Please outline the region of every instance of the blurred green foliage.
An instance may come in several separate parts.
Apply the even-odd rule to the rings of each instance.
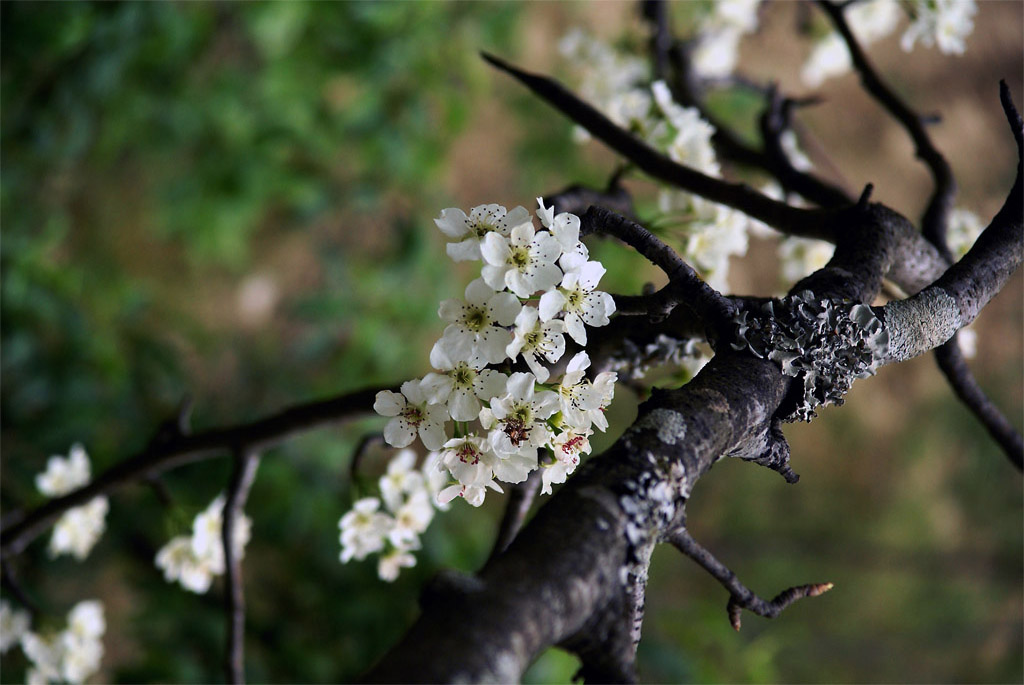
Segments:
[[[94,473],[142,448],[186,393],[196,397],[196,429],[253,419],[290,403],[423,375],[429,346],[440,332],[436,303],[461,291],[471,272],[448,261],[431,219],[457,195],[512,205],[575,182],[603,185],[616,160],[570,142],[570,126],[505,78],[488,72],[475,55],[479,49],[529,56],[566,26],[544,26],[587,11],[585,4],[401,3],[126,3],[0,3],[0,142],[2,146],[0,272],[2,503],[4,512],[42,502],[32,483],[47,458],[80,440],[93,457]],[[793,608],[773,624],[748,616],[738,637],[724,619],[724,592],[705,574],[665,549],[656,554],[640,661],[644,681],[1011,680],[1020,677],[1020,614],[1000,607],[1019,602],[1021,493],[975,423],[947,399],[920,408],[927,421],[897,435],[866,429],[852,401],[792,438],[803,480],[797,491],[763,469],[726,462],[701,483],[689,510],[699,539],[735,568],[752,588],[767,595],[798,581],[835,580],[837,592]],[[292,440],[264,456],[247,510],[255,523],[246,556],[247,674],[251,682],[328,682],[353,679],[391,645],[415,616],[419,587],[441,566],[475,570],[487,554],[500,504],[496,497],[479,512],[461,506],[435,520],[415,566],[391,586],[377,580],[373,562],[339,565],[336,521],[352,502],[348,470],[354,444],[382,423],[373,418]],[[156,551],[224,487],[230,470],[225,459],[179,468],[162,478],[175,503],[166,509],[148,486],[130,486],[113,495],[107,533],[86,562],[46,558],[42,539],[17,561],[23,580],[45,611],[60,617],[80,598],[102,598],[110,619],[101,681],[202,682],[219,678],[224,625],[218,588],[201,597],[166,584],[152,562]],[[604,287],[632,293],[657,275],[631,252],[599,240],[590,249],[608,268]],[[578,666],[575,658],[552,649],[523,677],[526,682],[566,682]],[[253,320],[239,313],[252,278],[273,286],[276,304]],[[715,101],[716,113],[746,126],[756,103],[740,94]],[[452,185],[452,179],[485,188],[472,173],[502,173],[503,194],[483,197]],[[15,649],[4,656],[2,681],[20,680],[25,660]],[[625,426],[636,402],[625,389],[611,411]],[[384,467],[380,457],[369,459],[367,476]]]

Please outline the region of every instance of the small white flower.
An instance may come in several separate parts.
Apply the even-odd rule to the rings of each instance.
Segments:
[[[911,51],[918,38],[927,48],[936,45],[943,54],[962,54],[965,50],[965,40],[974,30],[973,16],[977,11],[975,0],[915,0],[912,9],[913,21],[901,38],[901,46],[904,51]]]
[[[846,18],[851,30],[861,44],[866,46],[891,34],[895,29],[900,20],[902,13],[897,0],[866,0],[852,4],[846,12]]]
[[[5,600],[0,600],[0,654],[6,653],[11,646],[19,643],[23,635],[28,632],[30,624],[30,617],[27,611],[12,609],[9,603]]]
[[[481,260],[480,243],[488,233],[495,232],[507,237],[514,227],[530,221],[529,211],[522,207],[515,207],[508,213],[505,207],[495,204],[473,207],[468,217],[460,208],[450,208],[442,210],[440,217],[433,221],[446,236],[460,242],[452,242],[447,245],[447,253],[454,261]]]
[[[425,486],[424,475],[419,471],[415,469],[416,454],[411,450],[402,448],[391,460],[388,465],[386,474],[379,479],[379,485],[381,492],[381,496],[388,510],[395,512],[401,507],[407,495],[423,490]]]
[[[508,238],[497,233],[488,233],[481,245],[482,256],[486,263],[481,272],[482,278],[488,285],[496,290],[507,288],[521,298],[528,298],[536,291],[550,289],[562,279],[562,272],[555,263],[561,254],[561,248],[557,240],[547,231],[536,232],[531,222],[514,228]]]
[[[430,404],[445,404],[452,418],[457,421],[471,421],[476,419],[482,406],[480,400],[488,401],[492,397],[503,392],[506,378],[504,374],[492,369],[484,369],[485,363],[483,359],[472,357],[469,361],[453,360],[449,354],[449,350],[439,340],[430,351],[431,365],[445,373],[428,373],[422,380],[422,387]]]
[[[514,294],[506,292],[496,292],[480,278],[470,282],[465,291],[465,301],[450,299],[443,301],[439,308],[439,317],[449,322],[442,338],[438,343],[451,361],[480,359],[485,363],[499,363],[505,359],[505,349],[513,336],[502,327],[512,325],[522,306]]]
[[[456,438],[446,442],[440,457],[441,462],[462,486],[483,485],[493,478],[493,467],[497,460],[489,443],[474,433],[461,438]]]
[[[74,606],[68,615],[68,630],[78,637],[86,639],[95,639],[100,637],[105,633],[106,627],[103,603],[97,600],[90,600],[80,602]]]
[[[832,32],[816,43],[808,59],[801,71],[801,79],[808,87],[817,88],[826,80],[846,73],[852,68],[852,62],[848,49],[840,34]]]
[[[61,669],[63,680],[69,683],[81,683],[92,674],[99,670],[100,663],[104,652],[102,642],[97,639],[84,639],[65,631],[61,636],[63,651]]]
[[[447,409],[440,405],[430,405],[419,381],[407,381],[401,385],[401,394],[390,391],[381,391],[376,396],[374,410],[380,415],[394,418],[386,424],[384,431],[385,441],[394,447],[406,447],[412,443],[418,435],[429,450],[439,449],[444,443],[446,439],[444,424],[448,417]]]
[[[523,470],[532,465],[526,472],[536,467],[537,454],[536,449],[547,442],[550,432],[545,421],[558,410],[558,399],[554,392],[545,390],[535,394],[534,384],[536,379],[531,373],[516,373],[510,377],[507,386],[507,394],[492,401],[490,409],[482,411],[480,419],[484,428],[489,430],[488,441],[499,459],[508,460],[512,457],[522,457],[495,467],[494,471],[498,478],[507,482],[519,482],[526,477]]]
[[[581,454],[589,454],[591,450],[589,439],[590,431],[578,432],[574,430],[567,430],[552,438],[551,448],[555,458],[555,463],[545,466],[541,474],[542,478],[542,494],[551,494],[551,484],[564,482],[569,474],[571,475],[579,463]]]
[[[197,557],[193,549],[191,536],[177,536],[173,538],[158,551],[155,561],[156,566],[164,572],[166,582],[179,582],[185,589],[198,594],[203,594],[209,589],[214,575],[207,560]]]
[[[192,548],[197,558],[204,561],[214,575],[221,575],[225,569],[222,533],[223,519],[224,495],[218,495],[206,509],[196,516],[193,522]],[[236,517],[232,540],[234,556],[239,559],[244,558],[244,549],[251,536],[251,519],[243,514]]]
[[[427,490],[436,507],[446,512],[449,507],[447,503],[442,504],[438,502],[437,497],[440,492],[449,484],[448,472],[442,461],[440,452],[432,451],[427,455],[422,466],[421,471],[425,479]]]
[[[60,456],[53,456],[48,460],[46,471],[36,476],[36,486],[41,493],[50,497],[57,497],[68,493],[88,483],[90,479],[90,463],[87,453],[81,445],[76,443],[72,446],[66,459]]]
[[[567,272],[564,276],[560,288],[543,293],[539,303],[539,313],[541,320],[547,322],[564,311],[565,331],[580,345],[587,345],[587,334],[584,324],[595,327],[607,325],[609,321],[609,316],[615,312],[614,300],[610,294],[595,290],[606,269],[598,262],[591,261],[580,265],[577,270]]]
[[[818,240],[795,237],[786,237],[779,243],[778,252],[784,282],[788,284],[795,283],[804,277],[825,266],[832,257],[835,247],[830,243]]]
[[[45,638],[35,633],[29,632],[22,637],[21,643],[24,654],[33,665],[34,674],[30,671],[30,679],[34,678],[39,682],[59,681],[62,677],[62,665],[64,649],[60,633],[52,634]]]
[[[368,555],[383,549],[385,540],[395,521],[391,517],[378,511],[381,501],[374,497],[368,497],[359,500],[353,505],[353,509],[344,515],[339,522],[341,544],[343,548],[340,557],[342,563],[347,563],[350,559],[362,560]]]
[[[601,398],[599,408],[586,410],[586,413],[592,425],[602,432],[607,430],[608,423],[604,413],[606,409],[611,403],[614,398],[614,387],[617,380],[617,373],[613,372],[602,372],[597,375],[593,382],[593,389]]]
[[[380,579],[389,582],[395,581],[399,575],[402,568],[410,568],[415,566],[416,562],[415,556],[406,551],[396,548],[384,555],[382,555],[378,561],[378,575]]]
[[[51,557],[66,553],[71,554],[80,561],[86,558],[105,530],[105,517],[108,511],[108,500],[104,495],[95,498],[85,505],[67,510],[55,525],[48,549]]]
[[[957,340],[961,351],[965,359],[974,359],[977,353],[977,331],[972,327],[966,327],[961,329],[958,333]]]
[[[559,400],[559,407],[565,424],[580,431],[589,429],[591,422],[588,411],[601,407],[602,395],[585,377],[585,371],[590,365],[590,359],[586,352],[581,351],[572,358],[567,366],[565,375],[555,390]]]
[[[540,364],[540,358],[546,359],[549,363],[556,363],[565,352],[565,340],[563,334],[565,323],[560,320],[541,321],[538,309],[531,307],[524,307],[516,318],[514,340],[506,347],[506,353],[513,361],[520,353],[539,382],[546,382],[550,375],[549,370]]]
[[[705,78],[725,78],[734,71],[738,57],[739,42],[742,35],[740,31],[729,28],[724,28],[717,31],[707,31],[702,34],[692,56],[692,63],[695,71]]]
[[[429,493],[425,489],[417,492],[398,508],[394,513],[395,524],[388,533],[388,539],[394,547],[403,550],[411,550],[420,548],[419,537],[428,527],[434,516],[434,508],[431,503]]]
[[[504,492],[497,483],[491,480],[479,485],[453,485],[446,488],[438,495],[438,501],[447,504],[457,497],[462,497],[472,506],[477,507],[481,506],[484,501],[486,493],[486,489],[490,488],[500,493]]]
[[[978,216],[969,210],[961,208],[956,208],[950,213],[947,234],[947,243],[956,260],[961,259],[970,249],[984,228]]]
[[[539,207],[536,213],[542,224],[554,237],[564,253],[573,251],[579,242],[580,220],[576,215],[564,212],[557,215],[554,214],[554,207],[546,207],[541,196],[536,199]]]

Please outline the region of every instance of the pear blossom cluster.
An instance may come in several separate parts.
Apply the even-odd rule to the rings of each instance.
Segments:
[[[167,582],[178,582],[186,589],[197,594],[204,594],[211,586],[213,578],[225,573],[225,559],[222,539],[223,513],[225,498],[222,493],[210,503],[207,508],[198,514],[193,522],[191,535],[180,535],[173,538],[158,551],[155,560],[156,566],[161,569]],[[251,520],[243,514],[236,518],[232,539],[233,551],[236,558],[242,558],[251,534]]]
[[[26,682],[32,685],[57,682],[70,683],[81,683],[99,670],[104,650],[102,639],[106,629],[103,604],[96,599],[77,603],[67,615],[67,627],[58,632],[35,633],[29,630],[28,613],[21,611],[12,611],[6,602],[0,602],[0,651],[5,651],[16,643],[20,643],[22,650],[31,665],[26,675]]]
[[[582,75],[581,95],[618,125],[629,130],[675,161],[712,176],[721,176],[721,170],[711,141],[716,129],[702,118],[696,108],[682,106],[675,102],[666,83],[662,81],[651,82],[648,66],[629,68],[627,79],[622,69],[617,67],[626,57],[608,57],[617,54],[604,43],[577,30],[562,40],[562,51]],[[658,193],[658,207],[677,228],[680,253],[713,288],[726,289],[731,257],[746,254],[748,217],[741,213],[684,191],[664,187]],[[756,3],[745,0],[730,1],[715,4],[707,21],[722,33],[736,37],[757,27]],[[602,55],[600,60],[588,59],[593,52]]]
[[[434,371],[402,384],[399,392],[380,391],[373,409],[389,419],[384,429],[384,441],[399,450],[379,484],[381,496],[360,498],[340,522],[343,563],[379,552],[378,575],[392,581],[403,567],[414,566],[420,536],[433,516],[432,506],[445,507],[458,496],[479,507],[490,490],[503,492],[500,483],[522,483],[534,470],[542,469],[542,493],[551,493],[553,484],[563,483],[590,450],[590,436],[609,427],[604,412],[613,399],[617,373],[603,372],[587,378],[591,360],[584,349],[566,359],[570,342],[586,347],[589,328],[607,325],[616,309],[611,295],[597,288],[605,270],[580,240],[580,220],[576,215],[556,212],[538,199],[539,231],[526,208],[484,204],[468,211],[448,207],[434,222],[449,241],[445,250],[454,261],[481,261],[480,276],[467,285],[463,298],[441,301],[438,313],[447,326],[428,356]],[[415,453],[406,449],[418,440],[431,453],[421,470],[414,469]]]
[[[447,483],[447,478],[437,466],[439,455],[435,452],[430,454],[421,469],[416,468],[416,453],[410,449],[402,449],[390,460],[386,472],[378,481],[380,497],[369,496],[357,500],[350,511],[339,520],[342,564],[352,560],[361,561],[371,554],[380,554],[378,561],[378,576],[387,583],[396,580],[402,568],[415,567],[416,559],[413,552],[421,548],[420,537],[427,529],[435,514],[435,508],[447,509],[449,505],[436,502],[436,495]]]
[[[905,11],[912,21],[902,36],[900,43],[903,50],[909,53],[918,42],[927,47],[936,46],[943,54],[963,54],[966,39],[973,31],[973,17],[977,11],[976,0],[910,0],[902,3],[897,0],[865,0],[850,6],[845,13],[845,17],[855,37],[865,47],[893,33]],[[806,85],[813,88],[819,87],[825,80],[847,73],[852,67],[850,55],[839,32],[832,31],[816,42],[801,71],[801,78]]]
[[[723,78],[732,74],[737,64],[739,51],[739,42],[744,35],[754,32],[758,26],[758,10],[761,0],[719,0],[710,5],[707,12],[697,19],[696,36],[697,42],[691,55],[692,65],[697,74],[705,78]]]
[[[62,515],[55,525],[48,549],[50,556],[55,557],[62,554],[70,554],[80,561],[86,558],[105,530],[105,518],[108,511],[108,499],[104,496],[99,496],[82,506],[69,509]],[[74,444],[66,458],[58,455],[50,457],[45,471],[36,476],[36,488],[49,498],[62,496],[87,484],[91,478],[91,466],[87,452],[81,444]]]

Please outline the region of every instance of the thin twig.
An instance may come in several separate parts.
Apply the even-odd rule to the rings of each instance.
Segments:
[[[864,52],[845,19],[842,7],[827,0],[819,0],[819,4],[827,14],[847,45],[854,67],[860,75],[863,86],[902,126],[913,140],[917,157],[925,163],[933,178],[933,191],[922,220],[922,233],[940,252],[947,261],[952,262],[953,258],[946,244],[946,234],[949,216],[954,204],[957,187],[949,164],[934,145],[920,117],[908,107],[898,95],[882,80]]]
[[[370,413],[377,392],[383,388],[370,388],[322,400],[289,407],[277,413],[249,423],[209,430],[193,435],[182,435],[170,440],[150,445],[141,452],[115,464],[84,486],[63,496],[49,500],[16,521],[3,523],[0,533],[0,548],[4,555],[19,554],[34,539],[49,527],[67,509],[84,503],[99,495],[105,495],[122,486],[182,465],[242,448],[261,452],[295,434],[332,424],[357,414]]]
[[[1019,470],[1024,470],[1024,442],[1021,435],[979,386],[968,366],[955,336],[935,350],[935,358],[940,368],[957,396],[985,427],[989,434],[998,444],[1014,466]]]
[[[225,658],[224,664],[227,681],[234,684],[245,683],[244,658],[245,607],[241,557],[235,554],[235,526],[241,516],[259,464],[259,454],[249,451],[239,451],[234,454],[235,463],[222,515],[222,540],[225,564],[225,589],[224,606],[227,624]]]
[[[8,559],[5,559],[0,562],[0,567],[2,583],[3,587],[14,596],[17,600],[29,613],[34,624],[41,610],[36,603],[32,600],[22,586]]]
[[[489,560],[494,558],[506,550],[522,527],[542,484],[542,469],[537,469],[529,474],[526,480],[511,486],[505,509]]]
[[[665,272],[669,279],[672,294],[679,303],[684,303],[695,311],[706,324],[722,333],[735,312],[735,307],[729,299],[709,286],[673,249],[640,225],[605,209],[591,206],[581,219],[581,226],[584,231],[603,233],[616,237],[634,248],[642,255]]]
[[[733,183],[709,176],[672,160],[613,123],[599,111],[573,94],[555,80],[524,71],[488,53],[481,53],[485,60],[514,77],[537,95],[652,177],[715,202],[737,209],[784,233],[828,240],[832,238],[830,219],[835,212],[794,207],[768,197],[746,185]]]
[[[764,600],[744,586],[730,569],[723,564],[691,537],[685,528],[679,528],[670,538],[670,543],[705,569],[729,591],[730,597],[727,607],[727,614],[734,630],[740,630],[742,609],[746,609],[762,617],[775,618],[789,605],[802,598],[818,596],[832,589],[833,583],[811,584],[792,587],[782,592],[770,601]]]

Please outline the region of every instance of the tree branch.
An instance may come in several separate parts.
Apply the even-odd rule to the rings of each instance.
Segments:
[[[505,509],[488,562],[506,550],[522,527],[542,484],[542,472],[540,468],[531,472],[526,480],[512,485],[505,505]]]
[[[241,560],[235,553],[235,527],[243,512],[259,463],[259,456],[256,452],[238,451],[234,456],[235,463],[222,516],[222,542],[225,564],[225,589],[224,606],[226,617],[226,644],[224,665],[227,681],[237,685],[245,682],[244,648],[245,607]]]
[[[847,45],[854,67],[860,75],[863,86],[902,126],[911,137],[915,146],[916,156],[926,164],[933,178],[933,192],[922,220],[922,233],[939,251],[949,264],[953,259],[946,243],[946,233],[949,215],[952,209],[957,188],[950,166],[934,145],[924,126],[922,118],[915,113],[883,82],[857,41],[843,15],[843,7],[834,4],[828,0],[819,0],[818,4],[827,14]]]
[[[49,500],[16,520],[0,522],[0,549],[4,556],[19,554],[34,539],[48,528],[67,509],[88,502],[94,497],[107,494],[119,487],[192,462],[235,450],[262,452],[295,434],[332,424],[357,414],[370,413],[377,392],[383,388],[370,388],[326,399],[293,406],[272,415],[252,422],[224,428],[216,428],[193,435],[180,435],[165,441],[154,441],[141,452],[115,464],[84,486],[63,496]]]
[[[784,233],[828,240],[832,238],[828,219],[834,215],[829,211],[797,208],[772,199],[744,184],[736,184],[712,177],[675,162],[617,126],[589,104],[581,100],[555,80],[526,72],[488,53],[482,53],[485,60],[514,77],[537,95],[652,177],[708,199],[741,211]]]
[[[766,618],[775,618],[786,608],[799,599],[821,595],[833,588],[833,583],[811,584],[791,587],[783,591],[770,601],[765,601],[742,584],[733,572],[693,539],[685,528],[681,528],[670,535],[669,542],[705,569],[729,591],[730,597],[727,607],[727,614],[734,630],[740,631],[742,608]]]

